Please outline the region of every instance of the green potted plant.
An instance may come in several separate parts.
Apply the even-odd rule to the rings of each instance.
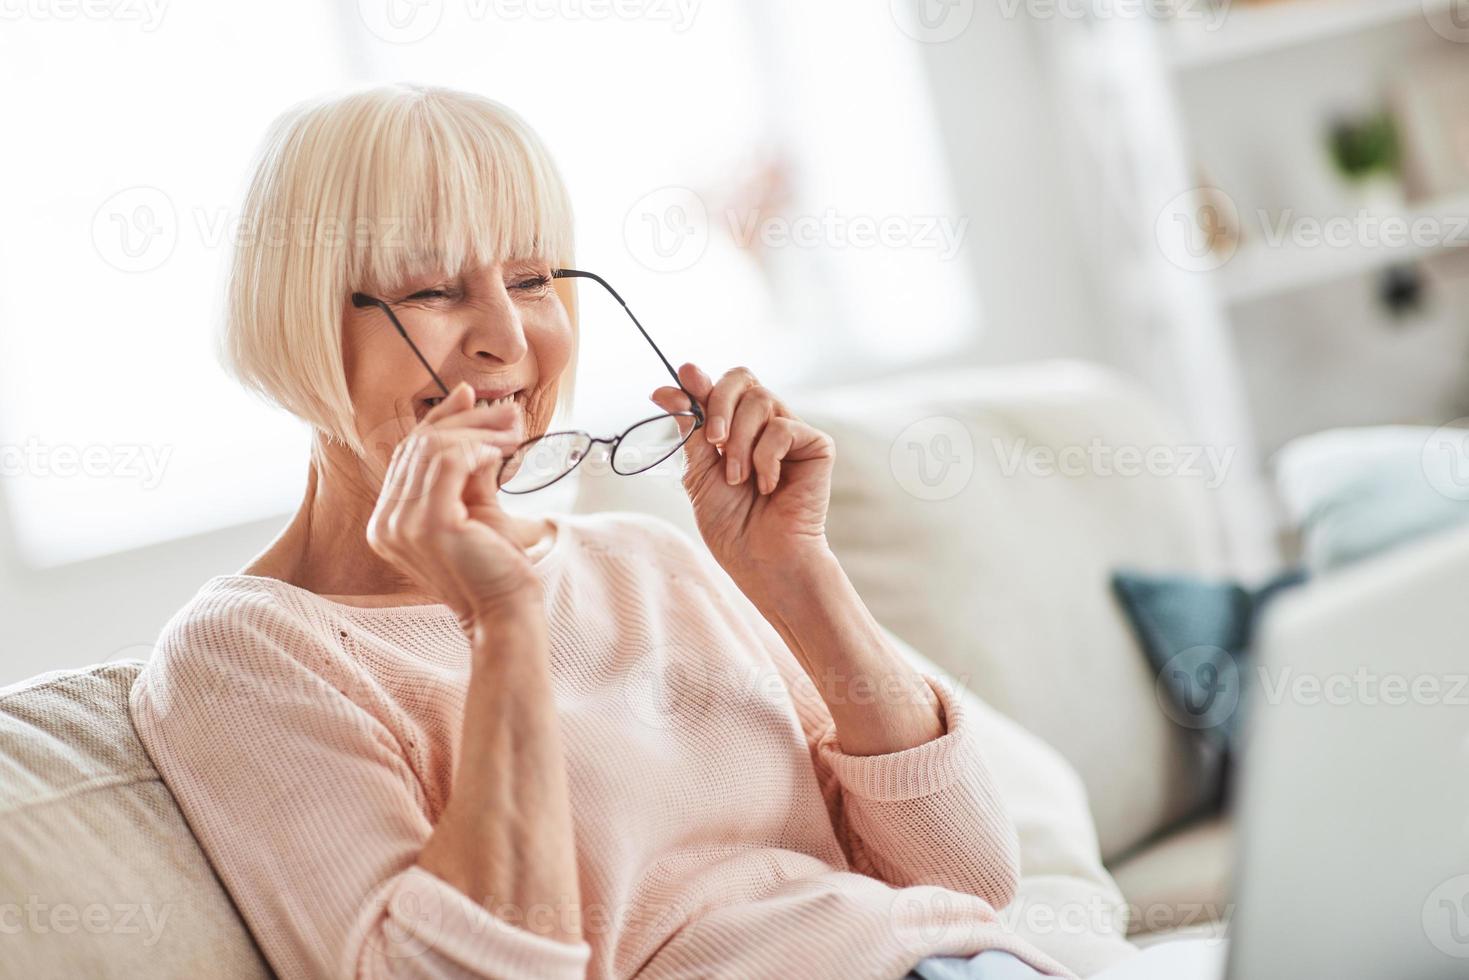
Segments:
[[[1381,110],[1366,115],[1339,118],[1331,125],[1327,143],[1333,165],[1352,195],[1365,207],[1380,206],[1395,209],[1402,208],[1403,194],[1400,170],[1400,144],[1394,118],[1390,112]]]

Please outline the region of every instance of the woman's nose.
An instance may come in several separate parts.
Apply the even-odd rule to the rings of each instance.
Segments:
[[[528,354],[528,345],[520,312],[501,287],[502,294],[473,308],[464,338],[464,354],[476,360],[488,360],[505,364],[516,364]]]

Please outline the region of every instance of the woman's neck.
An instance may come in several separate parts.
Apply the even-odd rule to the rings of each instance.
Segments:
[[[373,551],[367,541],[366,529],[377,500],[380,477],[371,474],[346,446],[319,446],[310,463],[304,499],[288,524],[272,542],[243,569],[241,573],[279,579],[323,596],[393,598],[396,603],[438,601],[422,593],[411,578]],[[509,515],[520,547],[529,547],[547,531],[547,521]]]

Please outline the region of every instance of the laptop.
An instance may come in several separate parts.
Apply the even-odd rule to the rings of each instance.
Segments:
[[[1410,544],[1282,597],[1266,615],[1248,676],[1244,753],[1236,793],[1239,857],[1225,976],[1230,980],[1461,980],[1469,975],[1469,530]]]
[[[1266,616],[1247,677],[1245,740],[1235,797],[1239,853],[1228,941],[1189,939],[1161,943],[1099,975],[1095,980],[1463,980],[1469,976],[1469,529],[1413,545],[1314,583],[1278,601]]]

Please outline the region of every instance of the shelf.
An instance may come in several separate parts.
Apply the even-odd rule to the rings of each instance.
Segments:
[[[1187,70],[1249,58],[1417,18],[1425,22],[1428,17],[1450,10],[1457,0],[1282,0],[1273,4],[1247,5],[1235,0],[1227,10],[1206,11],[1201,0],[1192,0],[1192,5],[1183,9],[1199,11],[1189,18],[1173,20],[1167,27],[1165,48],[1168,64],[1176,70]]]
[[[1245,243],[1226,264],[1214,273],[1223,300],[1234,305],[1292,292],[1444,253],[1469,249],[1469,195],[1463,195],[1420,208],[1369,218],[1371,237],[1364,235],[1349,244],[1286,242],[1274,246],[1263,240],[1265,229],[1251,228],[1257,239]],[[1435,221],[1434,234],[1425,236],[1425,242],[1413,244],[1411,230],[1417,221]],[[1382,244],[1387,219],[1397,224],[1391,233],[1408,241],[1398,247]],[[1335,220],[1356,221],[1356,215],[1344,215]]]

